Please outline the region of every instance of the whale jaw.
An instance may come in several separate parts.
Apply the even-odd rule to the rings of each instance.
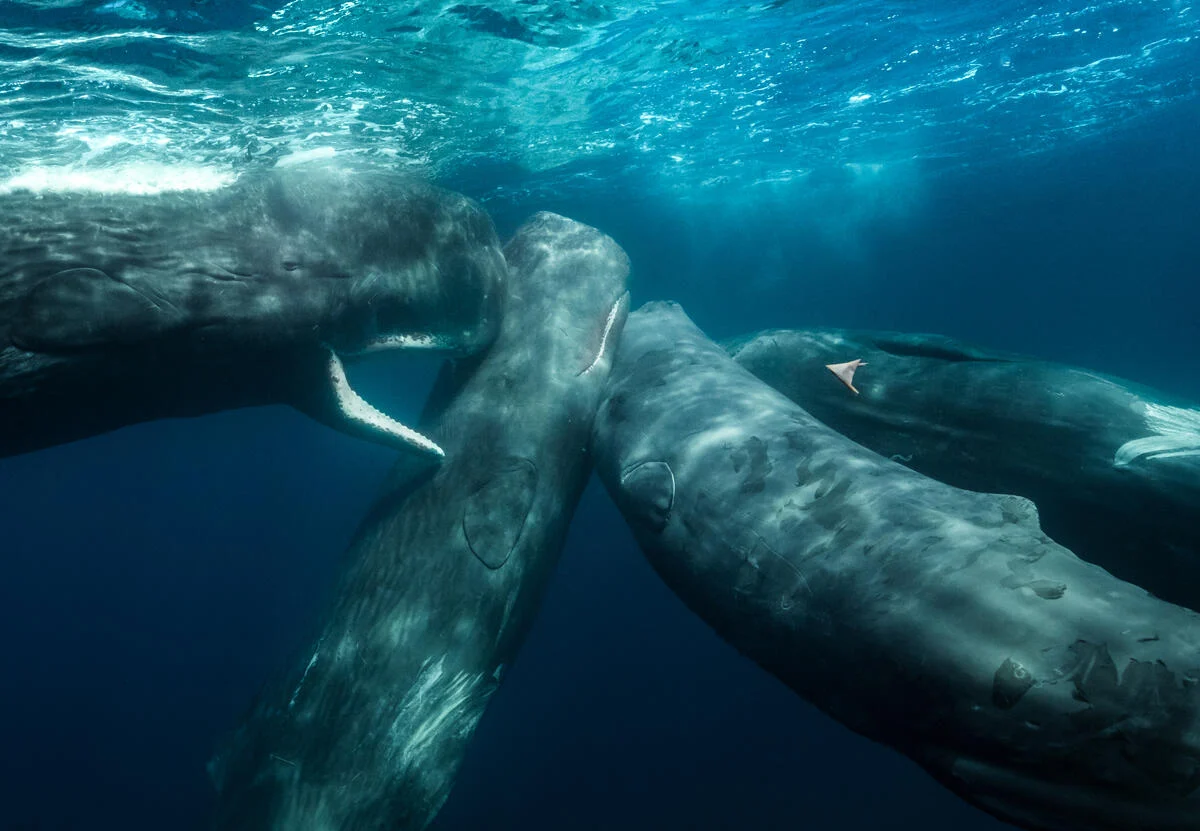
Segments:
[[[392,418],[369,403],[353,389],[348,379],[342,359],[334,349],[323,345],[323,363],[320,381],[311,388],[302,400],[293,402],[295,407],[314,419],[349,435],[412,453],[433,463],[438,463],[446,456],[441,447],[430,438]]]
[[[1112,465],[1117,468],[1129,468],[1137,462],[1200,456],[1200,410],[1154,403],[1147,403],[1144,410],[1145,428],[1150,435],[1126,442],[1117,449]]]

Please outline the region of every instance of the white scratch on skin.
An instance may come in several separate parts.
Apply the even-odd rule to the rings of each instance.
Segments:
[[[628,295],[624,293],[613,305],[608,314],[597,353],[590,365],[579,374],[585,375],[591,372],[601,361],[605,354],[608,341],[612,330],[617,320],[623,305]]]
[[[357,643],[350,636],[344,636],[338,645],[334,653],[334,659],[339,662],[351,661],[357,652]]]
[[[389,731],[393,746],[399,750],[402,764],[407,766],[420,761],[427,748],[455,716],[460,713],[480,679],[479,675],[460,671],[443,684],[445,657],[434,662],[426,658],[417,681],[405,696]]]
[[[1145,408],[1146,428],[1155,434],[1127,442],[1118,449],[1114,458],[1114,467],[1125,467],[1140,459],[1153,460],[1194,456],[1200,456],[1200,410],[1148,403]]]
[[[323,637],[318,643],[316,648],[302,675],[302,676],[293,693],[289,702],[288,709],[291,710],[295,705],[301,690],[310,671],[317,661],[320,649],[323,642]]]

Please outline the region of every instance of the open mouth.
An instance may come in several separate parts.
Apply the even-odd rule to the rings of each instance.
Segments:
[[[329,397],[323,404],[323,419],[346,433],[439,460],[446,456],[439,445],[426,436],[392,418],[369,403],[354,390],[349,381],[341,358],[335,350],[326,346],[326,372],[329,385],[327,389]],[[383,349],[414,348],[403,338],[395,338],[391,344],[372,347],[369,351]]]
[[[384,336],[374,339],[362,347],[353,351],[342,351],[345,356],[359,356],[400,349],[438,351],[451,349],[453,345],[447,338],[427,333],[405,333]]]

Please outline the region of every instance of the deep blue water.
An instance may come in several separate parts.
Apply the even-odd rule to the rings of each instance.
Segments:
[[[66,73],[51,47],[13,41],[69,31],[221,31],[243,46],[267,19],[290,53],[312,36],[286,15],[320,18],[312,7],[161,3],[151,20],[97,11],[102,4],[0,3],[0,171],[10,181],[158,162],[235,170],[248,159],[327,145],[375,154],[378,141],[400,143],[440,181],[483,200],[506,236],[532,211],[550,208],[606,230],[631,254],[635,302],[673,298],[717,338],[773,326],[825,325],[931,331],[1107,371],[1200,401],[1200,104],[1188,6],[1139,2],[1042,10],[1043,20],[1093,14],[1128,32],[1171,10],[1175,53],[1084,84],[1085,103],[1044,95],[1034,111],[1004,95],[1050,81],[1081,56],[1055,61],[1056,42],[1030,35],[1031,3],[927,7],[906,17],[894,7],[813,4],[783,21],[754,6],[722,19],[712,4],[697,4],[709,18],[667,59],[637,42],[672,43],[690,21],[669,2],[657,19],[613,4],[567,4],[574,14],[608,14],[599,39],[583,23],[559,31],[499,4],[499,17],[454,15],[475,51],[439,73],[372,77],[364,98],[368,112],[425,88],[429,132],[405,145],[400,126],[313,137],[306,103],[325,95],[337,105],[341,70],[373,54],[286,64],[306,97],[290,102],[280,88],[252,102],[212,43],[170,42],[162,49],[192,49],[196,63],[144,72],[160,89],[109,79],[109,92],[142,115],[100,104],[79,123],[138,124],[169,139],[74,144],[52,89],[30,91],[38,72]],[[345,545],[395,457],[275,408],[145,425],[0,463],[0,630],[7,634],[0,688],[0,829],[200,830],[212,797],[204,766],[220,733],[234,725],[260,683],[307,640]],[[602,489],[591,484],[535,629],[482,723],[454,793],[434,827],[449,829],[984,829],[1005,827],[944,791],[907,760],[846,731],[726,646],[655,578]],[[781,157],[741,146],[731,133],[740,103],[706,104],[685,130],[638,134],[650,95],[677,122],[700,94],[738,93],[736,65],[770,43],[798,42],[836,42],[841,57],[764,69],[777,92],[745,129],[790,147]],[[880,86],[858,69],[904,53],[901,35],[961,47],[919,77],[958,77],[975,61],[981,74],[1024,56],[1038,67],[952,99],[946,83],[898,96],[910,83]],[[384,358],[357,371],[367,397],[400,418],[414,419],[434,365]],[[552,48],[571,79],[603,75],[580,117],[539,88],[519,85],[533,71],[516,48]],[[825,128],[794,132],[818,98],[843,100],[860,89],[886,102],[864,119],[845,108]],[[445,20],[448,5],[374,10],[387,26],[360,15],[351,36]],[[204,82],[219,93],[206,123],[192,110],[204,96],[154,103],[171,89]],[[879,11],[896,26],[848,47],[846,27]],[[454,101],[486,101],[490,89],[508,90],[474,129]],[[1115,53],[1146,56],[1153,31]],[[65,58],[96,68],[110,59],[68,50]],[[667,160],[685,151],[697,157],[681,177]],[[581,148],[581,135],[613,141],[603,152]],[[424,68],[447,60],[432,35]],[[262,127],[271,106],[284,110],[273,132]]]

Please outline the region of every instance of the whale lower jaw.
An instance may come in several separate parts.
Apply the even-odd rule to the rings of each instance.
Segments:
[[[1200,456],[1200,410],[1148,403],[1145,409],[1146,428],[1152,435],[1126,442],[1117,451],[1114,458],[1114,466],[1119,468],[1126,467],[1139,460],[1157,460]]]
[[[429,438],[396,420],[374,407],[359,395],[350,385],[341,357],[332,348],[326,347],[326,372],[329,385],[330,398],[323,409],[330,410],[320,414],[323,420],[348,433],[417,453],[435,460],[442,460],[446,456],[441,447]]]

